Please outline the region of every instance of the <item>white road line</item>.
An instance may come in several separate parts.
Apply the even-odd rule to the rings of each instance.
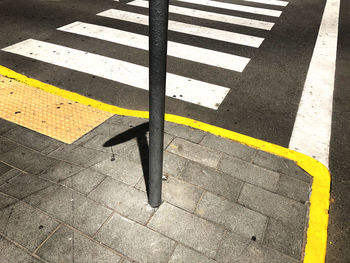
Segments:
[[[169,30],[184,33],[202,37],[214,39],[247,46],[258,48],[264,40],[263,38],[242,34],[215,29],[200,26],[173,21],[169,20]],[[120,10],[111,9],[100,13],[96,15],[100,16],[122,20],[139,24],[148,25],[148,17],[149,16]]]
[[[287,1],[273,0],[245,0],[243,1],[258,3],[267,4],[269,5],[282,6],[284,7],[288,5],[288,2]]]
[[[215,7],[220,8],[237,11],[256,14],[261,15],[271,16],[274,17],[278,17],[281,15],[282,11],[273,10],[269,9],[261,8],[254,7],[241,5],[228,3],[220,2],[209,0],[177,0],[177,1],[195,4],[203,5],[211,7]]]
[[[169,5],[169,12],[172,13],[184,15],[199,18],[227,23],[243,26],[260,29],[269,30],[273,27],[274,23],[257,20],[233,16],[204,11],[188,8],[171,5]],[[148,8],[148,1],[138,0],[127,3],[130,5]]]
[[[141,89],[148,90],[148,68],[146,67],[83,51],[32,39],[27,40],[2,49],[4,51],[20,55],[49,63],[74,70],[90,74],[115,81],[129,85]],[[166,95],[172,97],[216,110],[230,90],[227,88],[180,76],[171,73],[167,73],[167,86]]]
[[[332,108],[334,84],[336,61],[340,0],[327,0],[322,19],[317,39],[303,91],[292,134],[288,148],[298,151],[315,158],[328,167],[329,161],[329,148],[331,132]]]
[[[168,41],[168,55],[181,58],[182,59],[194,61],[200,63],[206,64],[235,71],[242,72],[251,59],[225,53],[178,43],[174,42]],[[59,28],[57,30],[73,33],[104,40],[116,43],[141,49],[148,50],[148,36],[146,36],[129,32],[111,28],[97,25],[80,22],[79,21]]]

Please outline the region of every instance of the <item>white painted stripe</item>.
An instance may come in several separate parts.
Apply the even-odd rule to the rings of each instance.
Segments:
[[[260,46],[264,39],[259,37],[251,36],[243,34],[231,32],[215,29],[205,27],[189,24],[169,20],[169,30],[193,35],[218,40],[224,41],[236,44],[244,45],[257,48]],[[97,15],[126,21],[146,25],[148,25],[148,16],[140,14],[119,10],[113,9],[108,10],[98,14]]]
[[[58,45],[31,39],[18,43],[1,50],[42,61],[63,67],[97,76],[119,82],[141,89],[148,90],[148,68],[143,66],[138,65],[99,55]],[[227,88],[188,78],[169,73],[167,73],[167,85],[166,96],[175,97],[179,99],[213,109],[217,109],[229,91]]]
[[[224,68],[235,71],[242,72],[251,59],[243,57],[196,47],[179,43],[168,41],[168,55],[205,64],[211,65],[217,67]],[[58,28],[58,30],[73,33],[104,40],[116,43],[141,49],[148,50],[148,36],[146,36],[129,32],[97,25],[80,22],[74,22],[74,23]]]
[[[289,146],[292,149],[313,157],[328,167],[329,157],[329,148],[331,132],[332,108],[334,84],[336,61],[340,0],[327,0],[320,27],[316,43],[308,72],[294,126]]]
[[[260,3],[269,5],[282,6],[284,7],[288,5],[288,2],[287,1],[273,0],[243,0],[249,2]]]
[[[188,8],[175,6],[173,5],[169,5],[169,12],[172,13],[184,15],[199,18],[233,24],[243,26],[255,28],[260,29],[269,30],[273,27],[274,23],[257,20],[245,18],[234,16],[220,14],[209,12]],[[130,5],[148,8],[148,1],[138,0],[127,3]]]
[[[280,16],[282,12],[280,11],[262,8],[253,7],[249,6],[235,4],[229,3],[220,2],[209,0],[177,0],[177,1],[195,4],[203,5],[211,7],[223,8],[224,9],[237,11],[256,14],[261,15],[271,16],[274,17],[278,17]]]

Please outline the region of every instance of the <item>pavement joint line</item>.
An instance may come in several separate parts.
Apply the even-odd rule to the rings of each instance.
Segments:
[[[307,238],[303,263],[325,262],[326,253],[328,218],[330,191],[331,176],[328,168],[314,158],[287,148],[267,142],[229,130],[185,117],[165,113],[165,121],[187,126],[207,132],[211,134],[235,141],[253,148],[273,154],[293,161],[300,167],[313,177],[312,188],[310,199],[309,227],[307,231]],[[64,90],[59,88],[25,76],[0,65],[0,74],[4,76],[18,81],[45,91],[77,102],[86,105],[118,115],[128,116],[142,118],[149,118],[149,111],[131,110],[104,103],[81,95],[76,93]]]
[[[116,254],[122,258],[126,257],[125,256],[125,255],[114,249],[106,245],[105,243],[101,242],[98,241],[91,236],[76,228],[54,217],[50,214],[39,209],[40,208],[34,208],[41,212],[45,214],[51,218],[59,222],[60,222],[61,225],[69,229],[74,232],[76,232],[81,235],[93,242],[109,250],[115,254]]]
[[[45,211],[40,209],[38,206],[32,205],[28,203],[23,200],[6,194],[2,192],[0,192],[0,193],[10,197],[17,200],[16,203],[18,203],[19,202],[38,211],[43,214],[55,221],[59,223],[59,226],[63,226],[68,228],[74,232],[76,232],[94,242],[102,246],[111,251],[115,254],[119,255],[122,258],[127,257],[118,251],[108,246],[104,243],[100,242],[93,238],[95,236],[91,236],[76,228],[57,218]],[[0,236],[4,237],[5,239],[14,244],[18,247],[23,249],[27,253],[44,262],[48,262],[41,258],[37,255],[29,251],[29,250],[18,243],[14,241],[13,241],[6,236],[1,233],[0,232]],[[115,211],[112,211],[111,215],[115,214],[119,214]],[[128,220],[130,220],[135,223],[137,223],[138,222],[131,220],[133,219],[128,218]],[[15,204],[15,203],[13,203],[8,206]]]
[[[113,209],[111,213],[106,219],[97,230],[92,236],[94,239],[98,233],[99,233],[103,226],[105,226],[111,219],[115,213]]]
[[[62,224],[60,222],[57,227],[41,242],[35,250],[34,248],[33,254],[36,254],[38,251],[50,238],[61,228]]]
[[[0,237],[4,238],[6,240],[14,245],[18,248],[22,250],[29,255],[33,257],[42,262],[48,262],[46,261],[23,246],[15,241],[13,241],[13,240],[9,238],[5,235],[1,233],[0,232]]]

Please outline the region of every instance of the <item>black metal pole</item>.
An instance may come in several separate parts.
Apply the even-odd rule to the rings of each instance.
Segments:
[[[162,177],[163,163],[163,149],[164,127],[165,102],[166,70],[167,44],[168,18],[168,12],[169,0],[150,0],[149,3],[149,109],[150,115],[149,128],[150,132],[149,153],[149,174],[148,197],[149,203],[153,208],[158,207],[161,203]]]

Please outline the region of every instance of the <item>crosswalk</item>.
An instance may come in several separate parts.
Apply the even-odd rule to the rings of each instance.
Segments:
[[[278,17],[282,14],[282,11],[272,10],[271,9],[254,7],[229,3],[210,0],[179,0],[177,1],[188,3],[202,5],[230,10],[234,11],[238,11],[248,13],[267,16]]]
[[[242,72],[251,59],[240,56],[237,56],[225,53],[193,46],[174,42],[172,41],[168,41],[168,55],[179,58],[209,65],[235,71]],[[148,37],[143,35],[125,31],[92,24],[77,21],[71,24],[58,28],[58,30],[86,36],[99,39],[104,40],[145,50],[148,50]]]
[[[189,34],[200,37],[208,38],[216,40],[219,40],[235,44],[244,45],[257,48],[261,45],[264,39],[263,38],[232,32],[210,28],[202,26],[195,25],[169,20],[168,25],[169,30],[172,31]],[[144,25],[148,25],[148,16],[120,10],[115,9],[111,9],[97,14],[101,16],[121,20],[140,24]]]
[[[262,34],[269,32],[277,21],[271,22],[271,18],[276,20],[282,14],[282,10],[276,10],[276,6],[280,8],[287,6],[288,1],[272,0],[240,0],[240,4],[236,4],[210,0],[177,0],[170,3],[169,10],[170,14],[185,16],[196,20],[195,24],[170,17],[168,30],[180,33],[190,38],[210,39],[214,41],[222,41],[228,45],[238,45],[254,49],[258,49],[264,41]],[[4,51],[40,61],[65,68],[97,76],[140,89],[148,90],[148,71],[147,67],[113,58],[100,55],[69,47],[69,45],[63,45],[32,39],[28,39],[2,49]],[[217,110],[230,90],[230,88],[167,72],[167,96],[212,109]],[[168,53],[169,59],[175,58],[224,69],[238,73],[242,73],[252,58],[233,54],[196,46],[176,40],[168,42]],[[137,49],[148,51],[148,36],[136,33],[81,21],[77,21],[57,28],[58,31],[106,41]],[[116,8],[103,11],[95,15],[101,17],[140,25],[148,26],[148,15],[118,9],[122,3],[116,3]],[[144,9],[143,13],[147,13],[148,2],[143,0],[136,0],[122,5]],[[232,30],[224,30],[201,24],[202,20],[216,22],[232,26]],[[251,28],[263,32],[257,36],[248,33],[233,32],[238,25],[242,30]],[[245,5],[248,1],[266,5],[266,8]],[[235,15],[226,14],[229,10],[234,11]],[[249,14],[250,18],[236,14]],[[224,9],[225,13],[220,13],[217,9]],[[190,3],[192,8],[186,7],[186,3]],[[266,22],[262,16],[270,17]],[[274,6],[274,9],[269,9],[269,6]]]

